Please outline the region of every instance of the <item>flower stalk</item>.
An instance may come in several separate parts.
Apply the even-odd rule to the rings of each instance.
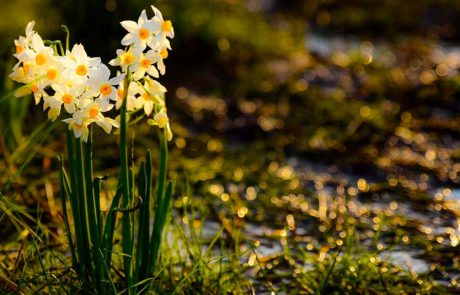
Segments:
[[[123,83],[125,91],[123,97],[123,104],[121,109],[120,140],[120,158],[121,172],[122,200],[123,208],[128,208],[132,199],[130,194],[131,190],[130,187],[128,158],[127,137],[127,118],[126,113],[127,97],[129,89],[129,76],[126,76]],[[132,285],[132,270],[131,266],[132,258],[132,242],[131,235],[132,237],[130,216],[127,212],[123,214],[122,221],[122,241],[124,257],[124,266],[126,277],[126,283],[129,289]]]

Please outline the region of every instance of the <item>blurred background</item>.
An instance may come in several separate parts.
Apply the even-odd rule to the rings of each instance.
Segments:
[[[385,272],[391,275],[387,284],[378,284],[374,292],[405,286],[411,290],[439,290],[458,291],[460,171],[460,21],[460,2],[455,0],[384,1],[290,0],[160,0],[156,1],[84,0],[25,0],[1,1],[0,24],[0,91],[5,94],[16,87],[7,77],[13,65],[13,40],[22,33],[30,20],[36,20],[36,30],[46,39],[65,39],[59,25],[64,24],[71,30],[71,43],[83,43],[90,56],[101,56],[106,63],[113,58],[125,33],[119,22],[127,19],[136,20],[142,8],[152,15],[149,5],[154,4],[173,22],[176,36],[171,42],[173,50],[166,61],[167,73],[159,81],[168,88],[167,101],[174,137],[171,143],[170,174],[181,182],[174,205],[178,222],[198,224],[204,229],[204,241],[224,225],[228,236],[241,235],[241,240],[258,248],[264,270],[262,279],[254,273],[256,291],[285,290],[291,284],[309,292],[300,280],[278,272],[305,274],[346,247],[355,255],[368,254],[392,264]],[[44,140],[35,135],[38,125],[44,133],[46,118],[30,98],[13,99],[0,100],[0,179],[15,202],[30,208],[50,208],[39,217],[48,222],[59,218],[53,204],[58,195],[56,158],[64,148],[61,125]],[[375,282],[356,275],[356,266],[339,264],[332,273],[337,284],[330,291],[364,290]],[[96,167],[101,172],[114,173],[117,165],[116,137],[103,136],[95,147],[106,152],[98,155]],[[155,146],[151,128],[140,125],[135,135],[135,144],[148,147]],[[10,242],[18,239],[14,227],[8,222],[1,230]],[[200,211],[194,223],[183,211],[185,203]],[[251,255],[244,263],[250,270],[255,258]],[[368,264],[368,260],[355,259],[346,263]],[[140,161],[144,155],[139,151],[132,161]],[[359,277],[364,283],[354,282],[350,277]]]

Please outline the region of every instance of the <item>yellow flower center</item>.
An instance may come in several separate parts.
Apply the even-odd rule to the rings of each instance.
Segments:
[[[49,80],[54,80],[56,79],[58,75],[58,71],[55,69],[49,69],[47,72],[47,76]]]
[[[30,63],[24,63],[23,66],[24,71],[27,75],[30,71],[31,67]]]
[[[35,84],[31,86],[31,90],[33,93],[37,93],[38,91],[38,89],[37,84],[36,86]]]
[[[100,92],[104,95],[110,95],[112,92],[112,86],[110,84],[106,83],[104,83],[100,88]]]
[[[23,50],[22,46],[18,45],[14,46],[16,47],[16,54],[20,54]]]
[[[42,54],[37,54],[35,60],[36,64],[39,65],[43,65],[46,61],[46,56],[45,56]]]
[[[72,102],[72,95],[68,94],[70,93],[66,93],[62,96],[61,100],[66,104],[68,104]]]
[[[151,65],[151,61],[148,59],[142,59],[142,61],[140,63],[143,68],[147,68]]]
[[[99,113],[99,111],[98,107],[94,106],[92,107],[90,107],[88,112],[90,117],[94,119]]]
[[[83,76],[87,75],[88,71],[88,69],[86,65],[78,65],[76,69],[76,73],[81,76]]]
[[[151,95],[150,95],[146,92],[145,91],[142,95],[143,99],[147,100],[151,100],[152,99]]]
[[[121,60],[122,64],[123,64],[127,65],[132,63],[134,59],[134,57],[132,53],[131,52],[127,52],[121,55]]]
[[[120,99],[123,99],[124,91],[124,90],[120,88],[118,89],[117,90],[117,94]]]
[[[163,49],[160,51],[160,55],[163,59],[167,59],[168,57],[168,53],[167,49]]]
[[[160,128],[164,128],[167,125],[168,121],[168,117],[165,115],[160,115],[159,117],[158,115],[157,121],[158,125]]]
[[[162,23],[162,30],[165,32],[171,32],[173,28],[172,26],[172,22],[169,20],[167,20]]]
[[[139,38],[143,40],[147,39],[150,35],[150,34],[149,30],[145,28],[140,28],[138,32]]]

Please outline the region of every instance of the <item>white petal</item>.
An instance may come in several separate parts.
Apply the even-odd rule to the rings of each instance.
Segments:
[[[144,103],[144,110],[147,116],[150,115],[153,109],[153,102],[149,102],[151,101]]]
[[[125,46],[135,43],[136,40],[132,34],[128,34],[122,39],[121,44]]]
[[[162,14],[155,6],[151,5],[151,7],[156,17],[161,18],[159,19],[163,20],[163,18]]]
[[[110,71],[108,67],[104,64],[101,64],[99,68],[100,70],[100,76],[101,74],[100,78],[104,81],[108,81],[110,78]]]
[[[144,23],[147,19],[147,17],[145,9],[143,10],[142,11],[138,19],[138,25],[140,25]]]
[[[32,21],[28,23],[26,29],[26,36],[27,36],[31,35],[29,34],[33,32],[33,28],[35,24],[35,21]]]
[[[43,41],[41,37],[37,34],[35,34],[32,39],[32,48],[38,51],[44,47]]]
[[[132,33],[136,31],[138,27],[138,25],[137,23],[133,21],[127,20],[128,21],[123,21],[119,23],[129,32]]]
[[[120,74],[122,75],[119,75],[110,79],[108,82],[110,83],[108,84],[115,85],[119,85],[124,78],[125,76],[125,74]]]
[[[90,58],[89,61],[88,66],[90,67],[94,67],[98,66],[101,62],[101,59],[98,57],[94,57],[96,58]]]
[[[160,77],[159,76],[159,73],[155,66],[151,66],[148,71],[148,74],[156,78]]]

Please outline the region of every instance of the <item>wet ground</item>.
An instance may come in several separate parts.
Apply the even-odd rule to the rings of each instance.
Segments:
[[[294,279],[287,274],[307,272],[314,269],[305,252],[313,255],[319,260],[341,254],[352,235],[357,251],[372,252],[374,259],[387,261],[413,275],[433,278],[437,282],[455,290],[459,276],[458,267],[460,195],[459,184],[460,162],[459,107],[455,90],[460,62],[460,48],[446,43],[421,44],[421,40],[404,40],[394,45],[351,38],[311,34],[306,36],[306,51],[284,60],[271,61],[266,65],[276,78],[271,85],[261,85],[280,95],[270,102],[254,96],[231,101],[205,96],[184,87],[177,88],[176,94],[183,102],[182,108],[191,110],[191,120],[200,127],[191,131],[176,125],[175,150],[183,150],[189,156],[174,163],[176,169],[185,171],[195,190],[191,203],[206,207],[203,211],[213,220],[205,223],[204,237],[211,238],[219,229],[219,225],[234,224],[226,230],[230,237],[236,229],[243,231],[243,250],[254,246],[252,254],[242,261],[256,282],[261,271],[273,274],[275,286],[292,284]],[[266,282],[259,281],[260,290],[271,291]],[[182,204],[180,196],[175,207],[180,208]],[[206,149],[207,155],[197,155]]]

